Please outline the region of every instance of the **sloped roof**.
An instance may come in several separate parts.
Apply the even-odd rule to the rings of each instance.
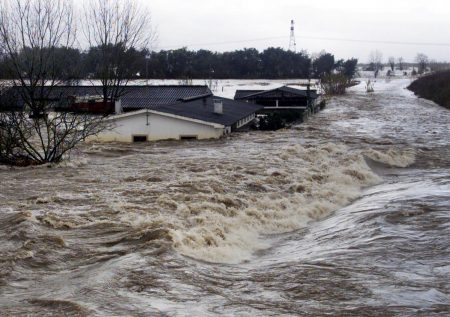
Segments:
[[[212,93],[207,86],[146,86],[146,89],[132,89],[121,98],[123,108],[142,109],[148,108],[149,109],[153,109],[162,105],[166,105],[174,103],[181,99],[203,95],[212,95]]]
[[[198,120],[220,124],[226,126],[230,126],[242,119],[245,118],[263,108],[262,106],[221,97],[211,96],[206,97],[190,98],[183,101],[180,101],[170,105],[165,105],[154,108],[155,111],[174,114],[179,116],[186,117]],[[223,113],[221,114],[214,113],[214,99],[221,100],[223,105]]]
[[[202,95],[211,95],[212,93],[206,85],[160,85],[156,86],[126,86],[119,88],[124,90],[121,99],[123,108],[138,109],[153,108],[162,105],[171,104],[179,100],[184,98]],[[102,86],[59,86],[52,88],[51,95],[55,97],[62,96],[77,96],[81,97],[86,96],[102,95]]]
[[[234,99],[251,99],[263,97],[271,95],[278,92],[300,97],[308,97],[308,91],[305,89],[300,89],[294,88],[287,86],[283,86],[281,87],[269,90],[237,90]],[[310,97],[314,99],[318,97],[317,93],[314,89],[309,91]]]
[[[171,104],[184,98],[202,95],[212,95],[211,90],[205,85],[162,85],[160,86],[123,86],[119,88],[123,91],[123,95],[121,98],[123,108],[139,109],[146,108],[153,108],[162,105]],[[88,96],[102,96],[102,86],[52,86],[50,91],[44,93],[45,96],[51,99],[59,99],[64,97],[73,96],[81,97]],[[21,89],[23,87],[13,87],[13,91]]]
[[[262,92],[266,91],[264,90],[236,90],[234,98],[235,100],[240,99],[246,97],[250,95],[256,94]]]

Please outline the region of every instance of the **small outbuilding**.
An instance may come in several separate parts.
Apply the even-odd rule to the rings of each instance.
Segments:
[[[264,107],[264,110],[305,110],[315,107],[316,101],[319,96],[316,90],[308,89],[298,89],[287,86],[283,86],[278,88],[270,90],[237,90],[234,99],[236,100],[243,101],[260,105]]]

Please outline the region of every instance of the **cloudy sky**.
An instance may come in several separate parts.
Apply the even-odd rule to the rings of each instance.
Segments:
[[[444,0],[274,0],[141,0],[152,12],[153,23],[157,28],[159,37],[156,49],[174,49],[185,46],[192,50],[201,48],[217,51],[222,51],[238,49],[246,47],[254,47],[261,50],[270,46],[288,48],[291,18],[295,20],[297,49],[305,50],[309,53],[315,53],[324,50],[334,53],[339,58],[357,57],[363,62],[367,60],[371,51],[377,49],[383,52],[384,58],[401,56],[411,61],[419,51],[437,60],[450,60],[450,0]]]

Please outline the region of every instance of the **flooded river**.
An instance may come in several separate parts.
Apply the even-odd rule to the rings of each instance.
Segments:
[[[284,131],[242,133],[223,140],[198,142],[163,142],[140,145],[86,144],[65,166],[10,169],[0,167],[0,316],[449,316],[450,309],[450,111],[415,97],[405,89],[410,80],[378,81],[374,94],[366,94],[362,85],[352,88],[346,96],[332,99],[326,109],[305,123]]]

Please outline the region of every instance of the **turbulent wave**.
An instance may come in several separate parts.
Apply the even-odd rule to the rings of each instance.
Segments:
[[[364,155],[373,160],[380,163],[386,164],[390,166],[397,167],[407,167],[411,165],[415,162],[416,157],[416,153],[414,149],[398,150],[400,149],[389,148],[388,150],[383,152],[376,150],[372,149],[364,151],[363,152]]]
[[[357,151],[340,144],[301,145],[293,143],[263,151],[256,151],[245,157],[230,153],[218,159],[208,155],[202,159],[182,157],[167,163],[162,174],[152,166],[139,172],[129,173],[137,162],[127,161],[132,165],[125,171],[108,171],[103,180],[83,177],[60,171],[79,184],[69,192],[49,192],[45,195],[31,196],[28,200],[35,204],[35,220],[47,227],[59,230],[90,230],[107,240],[133,241],[138,244],[147,239],[141,247],[146,247],[149,241],[158,244],[162,241],[170,241],[174,249],[184,255],[210,262],[237,263],[251,258],[255,251],[270,247],[270,235],[294,231],[305,227],[310,221],[319,220],[361,196],[362,188],[379,183],[381,179],[367,165],[364,156],[395,166],[406,166],[414,161],[414,153],[390,150],[384,153],[376,150]],[[120,237],[110,237],[107,232],[96,227],[103,223],[115,227]],[[92,167],[84,158],[82,166],[89,171]],[[172,154],[163,150],[158,155],[165,157]],[[135,159],[139,162],[146,157],[145,153]],[[46,169],[37,169],[35,173],[44,173]],[[97,187],[101,181],[104,188]],[[108,147],[104,146],[102,151],[107,151]]]
[[[356,153],[348,153],[347,147],[331,144],[310,147],[297,145],[287,146],[265,158],[265,165],[247,174],[245,178],[234,180],[218,189],[214,188],[203,194],[190,193],[160,197],[160,203],[168,205],[174,209],[175,227],[171,231],[175,248],[184,254],[203,260],[217,262],[238,262],[249,258],[254,251],[266,247],[265,239],[260,239],[264,235],[287,232],[305,227],[309,221],[321,219],[340,207],[344,206],[359,196],[363,187],[373,185],[380,182],[380,178],[371,171],[364,160],[363,156]],[[195,188],[205,181],[192,179],[188,185]],[[210,185],[220,181],[218,174],[203,185]]]

